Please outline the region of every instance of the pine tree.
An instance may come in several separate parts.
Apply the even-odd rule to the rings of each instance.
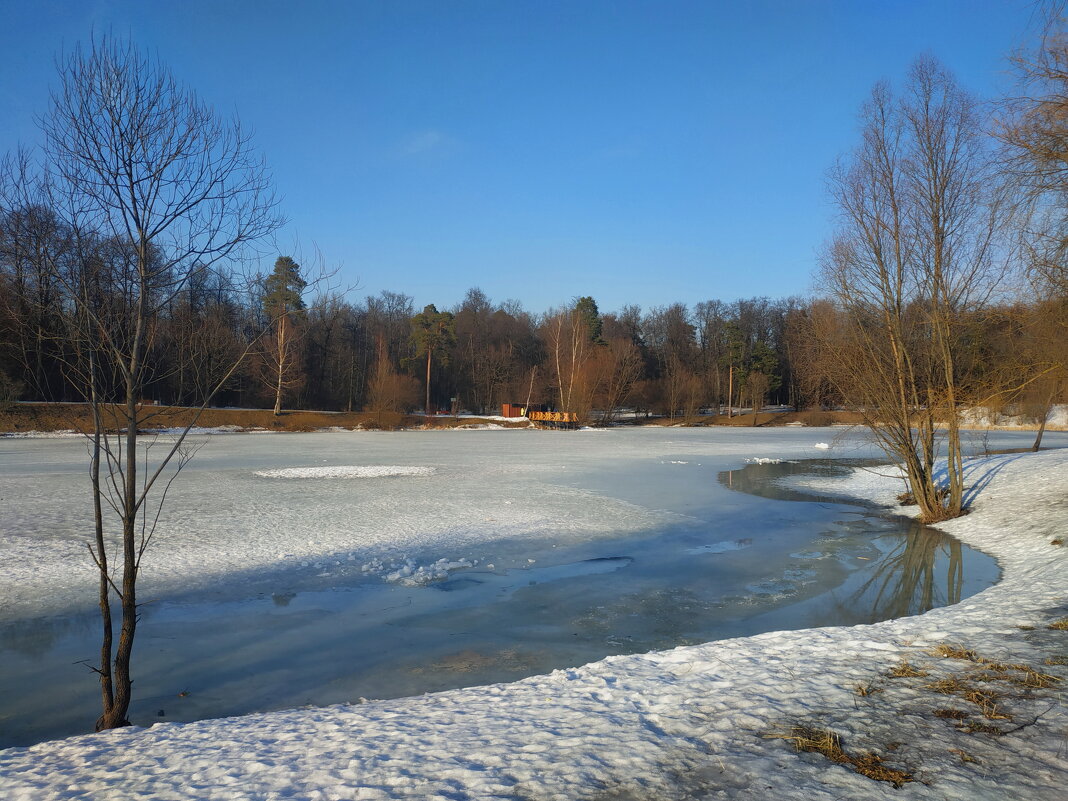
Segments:
[[[413,346],[415,358],[426,357],[426,401],[425,410],[428,416],[431,412],[431,363],[436,356],[440,363],[446,364],[448,360],[448,349],[456,340],[454,315],[449,312],[439,312],[434,304],[426,305],[422,312],[411,319],[411,331],[410,342]]]
[[[300,265],[287,255],[276,260],[273,272],[263,280],[263,308],[274,330],[273,336],[267,339],[266,359],[269,374],[275,397],[274,415],[280,415],[284,390],[298,382],[296,343],[299,323],[306,315],[302,293],[307,285],[300,273]]]

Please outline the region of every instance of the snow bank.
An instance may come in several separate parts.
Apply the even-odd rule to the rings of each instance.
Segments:
[[[1033,418],[1028,419],[1023,415],[1015,412],[1011,409],[998,412],[982,406],[965,411],[962,415],[962,422],[967,427],[1033,430],[1037,429],[1039,421]],[[1046,421],[1048,429],[1063,429],[1068,428],[1068,405],[1060,404],[1052,407]]]
[[[984,720],[1002,727],[1003,736],[964,729],[958,721],[933,714],[948,707],[976,711],[963,700],[926,689],[929,682],[973,668],[975,663],[933,655],[935,645],[957,643],[989,659],[1030,665],[1063,679],[1068,673],[1055,657],[1068,652],[1068,633],[1047,628],[1052,619],[1068,614],[1068,548],[1050,544],[1068,528],[1068,451],[974,459],[968,463],[969,485],[976,494],[972,514],[945,524],[944,530],[1000,559],[1005,575],[999,584],[954,606],[875,625],[772,633],[649,654],[619,657],[518,682],[402,699],[107,732],[0,752],[0,797],[14,801],[67,798],[126,799],[674,799],[678,798],[753,799],[1018,799],[1061,801],[1068,780],[1064,743],[1068,714],[1063,680],[1048,688],[1007,692],[999,705],[1013,720]],[[833,729],[848,753],[873,752],[916,779],[899,789],[864,777],[817,754],[798,753],[782,738],[795,724]],[[820,481],[819,487],[885,501],[900,490],[895,478],[857,471],[849,478]],[[889,678],[886,671],[904,659],[928,673],[927,677]]]
[[[9,432],[0,432],[0,438],[23,439],[60,439],[79,438],[85,435],[75,430],[56,430],[54,431],[31,431]]]

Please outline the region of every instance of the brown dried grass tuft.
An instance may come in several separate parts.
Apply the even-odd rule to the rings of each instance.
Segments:
[[[973,650],[964,648],[960,646],[955,646],[947,644],[940,644],[933,650],[933,655],[941,657],[979,662],[985,661]]]
[[[795,726],[787,734],[770,734],[765,736],[771,738],[784,739],[792,742],[797,751],[812,752],[819,753],[837,764],[849,766],[858,773],[876,781],[886,781],[898,789],[906,783],[915,781],[909,773],[888,767],[882,763],[882,758],[871,752],[864,752],[855,756],[849,754],[843,749],[839,735],[829,730],[821,730],[803,726]]]
[[[1068,655],[1055,655],[1047,658],[1045,661],[1045,665],[1051,666],[1068,665]]]
[[[1052,630],[1068,631],[1068,616],[1055,621],[1049,624],[1048,628]]]
[[[945,708],[940,709],[936,709],[932,712],[935,717],[943,719],[964,720],[970,717],[970,713],[964,710]]]
[[[1043,689],[1052,687],[1063,680],[1060,677],[1038,671],[1032,668],[1025,666],[1022,672],[1024,676],[1010,679],[1012,683],[1028,689]]]
[[[951,676],[944,679],[941,679],[925,686],[936,693],[950,695],[960,695],[973,689],[969,685],[956,676]]]
[[[970,755],[966,752],[960,749],[949,749],[949,753],[957,755],[963,763],[980,763],[980,760]]]
[[[984,723],[980,721],[972,721],[966,726],[962,727],[962,731],[966,733],[984,733],[999,736],[1004,734],[1003,730],[996,726]]]
[[[886,673],[887,677],[896,678],[921,677],[928,675],[927,671],[912,666],[908,661],[903,659]]]
[[[1012,716],[999,710],[998,703],[1000,696],[996,693],[977,690],[972,690],[962,695],[963,699],[976,705],[985,718],[992,720],[1012,720]]]

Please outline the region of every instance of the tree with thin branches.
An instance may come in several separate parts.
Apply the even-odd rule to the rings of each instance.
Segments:
[[[822,280],[834,304],[812,318],[809,335],[821,354],[817,361],[840,395],[862,412],[876,441],[903,467],[911,493],[927,522],[947,519],[963,513],[964,476],[960,416],[962,405],[975,402],[979,392],[967,393],[959,361],[963,323],[968,312],[980,309],[1003,271],[995,239],[1001,223],[999,206],[992,192],[994,166],[977,101],[961,89],[950,74],[931,58],[920,58],[912,67],[904,94],[896,98],[887,85],[878,84],[862,111],[862,143],[832,175],[832,191],[840,212],[839,232],[824,260]],[[935,464],[945,440],[945,481],[938,481]]]
[[[75,344],[68,364],[92,409],[94,424],[88,440],[95,535],[89,548],[98,571],[102,640],[98,666],[103,709],[96,730],[127,726],[132,684],[131,660],[139,616],[137,580],[171,484],[191,456],[186,437],[199,412],[184,431],[155,451],[140,429],[153,410],[142,402],[154,368],[149,358],[162,312],[194,278],[209,270],[229,273],[246,250],[281,225],[266,169],[237,120],[224,120],[192,91],[179,83],[165,66],[127,41],[106,35],[58,60],[59,82],[41,124],[45,137],[44,168],[53,206],[75,233],[75,269],[56,273],[68,298],[70,339]],[[203,402],[205,406],[238,365],[240,354]]]

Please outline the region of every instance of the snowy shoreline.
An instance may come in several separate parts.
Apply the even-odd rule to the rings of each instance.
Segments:
[[[934,680],[966,671],[972,663],[931,655],[937,644],[959,645],[989,659],[1032,665],[1055,677],[1068,678],[1068,668],[1043,662],[1068,653],[1068,632],[1048,630],[1049,623],[1068,614],[1068,548],[1049,544],[1068,529],[1068,451],[971,459],[969,485],[981,488],[972,513],[939,528],[997,558],[1005,571],[1001,583],[955,606],[873,625],[772,633],[602,661],[517,682],[390,701],[312,708],[82,736],[0,752],[0,796],[8,799],[333,798],[744,798],[825,799],[846,797],[1060,799],[1068,779],[1065,739],[1068,727],[1064,682],[1002,701],[1013,721],[999,721],[1005,735],[964,731],[932,711],[966,702],[925,689]],[[797,754],[786,741],[768,737],[797,725],[833,729],[848,752],[873,751],[917,780],[898,788],[860,776],[815,754]],[[818,480],[819,490],[888,503],[901,487],[895,479],[855,470],[849,478]],[[923,678],[887,678],[884,673],[903,659],[930,674]],[[859,684],[879,691],[860,696],[854,690]]]

